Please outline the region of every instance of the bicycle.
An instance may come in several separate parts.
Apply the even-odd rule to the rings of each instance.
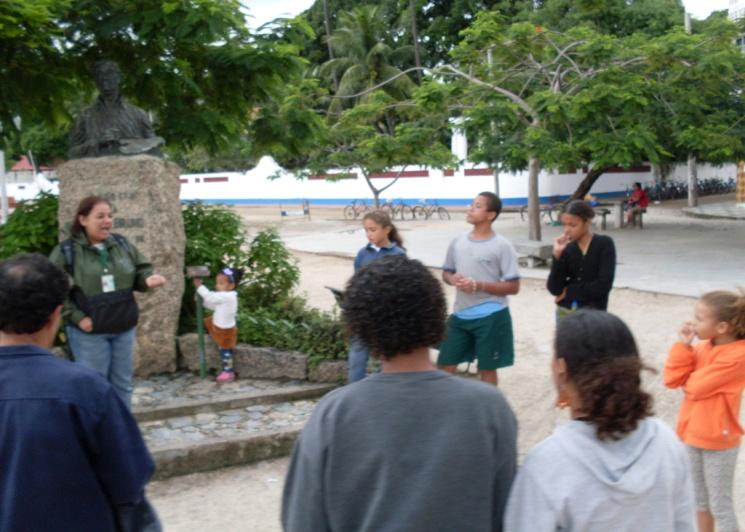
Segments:
[[[363,200],[353,199],[344,209],[343,214],[345,219],[351,220],[355,220],[359,217],[363,215],[370,210],[370,207],[364,199]]]
[[[548,218],[548,223],[554,223],[554,211],[556,211],[556,219],[558,220],[562,207],[562,203],[551,203],[547,204],[539,205],[539,212],[541,219]],[[520,212],[521,221],[525,221],[528,211],[528,205],[526,204],[521,207]]]
[[[410,219],[414,219],[412,207],[405,203],[403,200],[399,199],[397,204],[394,207],[392,213],[392,219],[398,219],[402,220]]]
[[[445,207],[439,205],[438,201],[434,199],[430,205],[425,198],[420,205],[416,205],[412,210],[413,219],[422,219],[427,220],[436,213],[441,220],[450,220],[451,216]]]

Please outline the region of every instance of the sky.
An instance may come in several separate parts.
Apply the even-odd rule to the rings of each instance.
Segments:
[[[244,4],[248,7],[249,13],[252,17],[249,24],[253,29],[264,23],[279,17],[288,17],[295,16],[311,6],[315,0],[244,0]],[[713,11],[727,9],[729,4],[729,0],[682,0],[686,9],[694,18],[701,19],[705,19]]]

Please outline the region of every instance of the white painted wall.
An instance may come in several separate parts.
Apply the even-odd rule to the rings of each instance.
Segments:
[[[698,165],[697,171],[698,179],[700,180],[712,178],[717,178],[725,180],[731,178],[736,179],[737,172],[736,164],[731,163],[720,166],[716,166],[706,163]],[[688,170],[686,164],[679,164],[674,167],[666,178],[668,180],[687,181],[688,177]]]
[[[233,172],[182,175],[181,198],[185,200],[201,199],[207,201],[225,200],[258,201],[286,200],[304,198],[319,203],[346,202],[354,198],[372,198],[372,194],[359,171],[357,179],[330,180],[297,180],[292,174],[282,171],[270,157],[263,157],[255,168],[244,174]],[[467,202],[481,191],[494,189],[494,179],[492,175],[476,176],[465,176],[465,169],[460,169],[452,176],[445,176],[442,170],[429,170],[429,177],[403,177],[381,196],[386,199],[402,198],[408,201],[416,201],[422,199],[437,199],[447,202]],[[624,193],[634,181],[653,182],[651,171],[641,172],[607,173],[598,180],[592,190],[593,194],[614,193]],[[585,175],[581,172],[566,174],[550,174],[542,171],[539,177],[539,190],[542,197],[571,194]],[[527,172],[499,174],[500,196],[508,203],[513,202],[524,203],[527,196]],[[378,189],[390,183],[393,179],[377,178],[373,182]],[[228,177],[228,182],[204,182],[205,177]],[[272,180],[266,178],[280,172],[282,177]]]

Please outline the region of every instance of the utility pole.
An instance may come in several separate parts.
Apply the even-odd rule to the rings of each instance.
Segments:
[[[694,207],[698,206],[698,190],[697,167],[697,159],[695,154],[689,152],[687,161],[688,173],[688,207]],[[687,34],[691,34],[692,31],[690,14],[686,12],[684,15],[684,27]]]
[[[1,218],[0,223],[6,224],[9,214],[8,196],[7,192],[4,151],[0,149],[0,208]]]

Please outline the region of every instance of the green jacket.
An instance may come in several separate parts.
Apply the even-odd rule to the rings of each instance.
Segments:
[[[115,239],[111,236],[104,241],[108,254],[108,273],[113,275],[116,289],[132,288],[134,290],[143,292],[148,290],[145,280],[153,273],[152,263],[129,241],[129,252],[117,243]],[[86,296],[92,296],[102,293],[102,276],[104,275],[101,252],[90,243],[83,232],[73,239],[74,253],[74,272],[73,283],[81,289]],[[64,302],[63,317],[66,322],[77,325],[86,315],[69,298]],[[50,254],[50,260],[65,271],[65,258],[59,243]]]

